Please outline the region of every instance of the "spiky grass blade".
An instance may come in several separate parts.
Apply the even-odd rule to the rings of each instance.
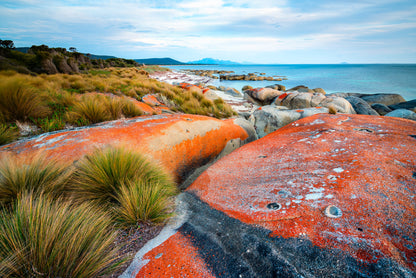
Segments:
[[[123,115],[127,118],[139,116],[141,116],[144,114],[142,110],[138,107],[131,101],[127,99],[123,99],[122,101],[123,105],[122,110]]]
[[[4,124],[0,124],[0,145],[3,145],[11,142],[15,140],[18,136],[18,132],[16,129]]]
[[[30,117],[35,118],[43,117],[47,116],[50,112],[49,108],[45,104],[34,87],[27,83],[24,79],[19,76],[13,76],[6,79],[0,78],[0,110],[6,120],[11,122],[16,120],[25,121],[29,119]]]
[[[75,104],[72,111],[67,114],[67,118],[69,122],[76,123],[80,120],[85,120],[91,124],[102,122],[111,119],[110,115],[106,107],[106,100],[104,96],[96,95],[87,95],[82,97],[80,101]]]
[[[145,183],[141,181],[132,181],[134,182],[129,182],[121,187],[116,197],[118,205],[114,207],[114,214],[118,224],[124,227],[132,227],[136,226],[140,223],[149,221],[157,223],[163,221],[172,216],[172,211],[173,201],[171,197],[175,191],[175,187],[159,184],[161,183]]]
[[[96,277],[103,274],[112,272],[120,262],[117,262],[117,255],[118,247],[113,246],[117,235],[112,229],[110,217],[105,213],[94,208],[87,204],[82,204],[76,207],[60,199],[54,201],[42,194],[35,196],[30,193],[24,193],[16,202],[11,211],[3,210],[0,214],[0,261],[8,260],[7,264],[2,265],[0,276],[23,277]]]
[[[0,160],[0,205],[7,205],[15,201],[16,198],[26,191],[31,191],[35,194],[41,192],[45,192],[56,197],[61,196],[65,194],[67,184],[72,173],[72,168],[67,166],[52,159],[47,160],[46,158],[40,155],[29,158],[19,158],[12,156],[7,156]]]
[[[160,194],[168,196],[174,195],[177,191],[176,187],[171,176],[164,171],[156,164],[151,162],[145,157],[137,152],[131,151],[124,147],[110,147],[105,149],[97,149],[91,154],[84,157],[77,163],[72,186],[73,197],[76,202],[93,202],[97,205],[111,210],[115,207],[120,206],[126,199],[131,205],[132,200],[128,201],[130,192],[132,194],[145,194],[124,187],[130,184],[143,184],[149,187],[160,188],[151,194]],[[151,201],[156,199],[151,198]]]

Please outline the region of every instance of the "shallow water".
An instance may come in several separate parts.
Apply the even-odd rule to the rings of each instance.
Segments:
[[[368,64],[364,65],[342,64],[336,65],[201,65],[169,66],[167,67],[175,70],[192,69],[217,70],[222,70],[233,71],[237,74],[258,73],[266,73],[266,76],[285,76],[289,80],[277,81],[225,81],[213,80],[210,84],[217,86],[233,87],[239,90],[245,85],[249,85],[253,87],[263,87],[274,84],[281,84],[289,88],[299,85],[304,85],[310,88],[323,88],[327,93],[342,92],[347,92],[366,93],[370,94],[377,93],[395,93],[400,94],[407,100],[416,99],[416,64]]]

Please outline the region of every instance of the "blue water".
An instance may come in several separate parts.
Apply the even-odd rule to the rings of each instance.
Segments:
[[[222,81],[216,80],[212,82],[213,85],[220,86],[233,87],[239,90],[245,85],[249,85],[253,87],[263,87],[274,84],[280,84],[285,85],[287,89],[299,85],[304,85],[310,88],[322,88],[328,93],[340,92],[373,93],[395,93],[400,94],[407,100],[416,99],[416,64],[368,64],[364,65],[346,64],[341,64],[337,65],[201,65],[179,66],[169,66],[169,68],[177,70],[190,69],[219,70],[233,71],[237,74],[245,74],[254,72],[259,73],[266,73],[266,76],[285,76],[289,80],[277,81]]]

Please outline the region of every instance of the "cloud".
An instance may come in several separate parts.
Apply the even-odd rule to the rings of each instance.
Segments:
[[[269,56],[277,56],[288,51],[318,51],[322,50],[338,52],[343,48],[346,52],[359,51],[358,45],[379,45],[389,49],[398,39],[407,44],[402,47],[408,49],[414,40],[404,36],[403,32],[416,33],[416,4],[411,1],[374,0],[356,1],[318,1],[250,0],[212,0],[150,1],[138,0],[118,1],[75,0],[59,1],[43,0],[37,1],[25,0],[3,1],[0,5],[0,38],[17,39],[16,44],[37,43],[71,45],[77,44],[78,49],[85,49],[86,52],[105,51],[110,54],[136,57],[145,53],[172,53],[177,50],[178,55],[198,54],[205,57],[207,53],[230,55],[241,55],[257,57],[262,53]]]

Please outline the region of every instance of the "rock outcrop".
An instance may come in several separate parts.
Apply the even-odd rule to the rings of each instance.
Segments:
[[[70,130],[43,134],[26,140],[22,140],[0,147],[0,154],[6,152],[22,155],[29,155],[39,152],[48,157],[54,157],[68,162],[77,160],[85,154],[90,152],[96,147],[121,144],[145,153],[160,163],[180,180],[185,178],[195,169],[215,158],[224,148],[230,140],[245,141],[249,136],[246,131],[232,120],[223,121],[208,117],[192,115],[162,115],[139,117],[102,123],[86,127],[77,128]]]
[[[379,115],[367,102],[362,99],[358,97],[350,96],[349,96],[345,98],[345,99],[350,102],[357,114],[368,115],[372,115],[379,116]]]
[[[284,126],[302,118],[310,116],[315,114],[322,113],[329,113],[328,108],[321,107],[317,108],[309,108],[294,110],[290,110],[283,106],[279,107],[271,105],[267,106],[264,106],[256,110],[252,115],[250,119],[254,125],[256,131],[259,138],[263,137],[270,133],[271,133]]]
[[[397,109],[393,111],[386,114],[385,116],[388,117],[397,117],[412,120],[416,121],[416,113],[412,111],[405,109]]]
[[[226,156],[207,169],[178,199],[177,218],[137,254],[134,262],[122,277],[177,277],[181,276],[200,277],[416,277],[416,234],[416,210],[414,205],[416,170],[416,122],[390,117],[380,117],[360,115],[337,115],[319,114],[295,122]]]

